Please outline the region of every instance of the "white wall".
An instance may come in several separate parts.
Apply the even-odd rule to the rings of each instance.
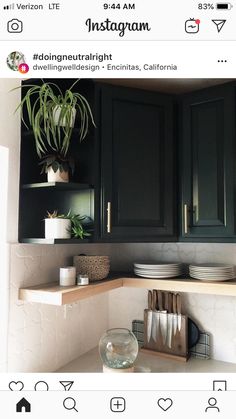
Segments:
[[[73,255],[81,253],[82,249],[74,245],[29,245],[17,244],[11,246],[11,272],[10,295],[8,363],[8,370],[12,372],[36,372],[54,371],[96,346],[99,339],[108,326],[108,294],[102,294],[65,307],[59,307],[47,305],[26,303],[18,300],[18,291],[19,287],[35,284],[50,282],[58,280],[60,266],[71,264]]]
[[[1,153],[1,171],[3,167],[2,158],[5,162],[4,164],[7,168],[7,153],[9,166],[8,169],[10,175],[8,181],[7,200],[7,220],[2,213],[0,232],[0,254],[1,270],[0,293],[0,372],[7,371],[7,335],[8,319],[9,297],[9,247],[6,241],[15,241],[17,236],[18,191],[19,173],[19,144],[20,132],[19,115],[14,115],[15,106],[20,97],[20,91],[9,93],[9,91],[19,85],[19,81],[0,79],[0,141],[0,145],[6,149],[6,153]],[[4,174],[1,172],[1,213],[5,205],[5,197],[3,180]],[[7,224],[7,230],[3,227]]]
[[[20,89],[11,92],[11,90],[20,85],[20,80],[0,79],[0,110],[1,108],[0,117],[0,145],[7,147],[9,150],[9,177],[8,200],[8,209],[7,232],[7,240],[14,243],[17,239],[18,217],[18,199],[19,195],[18,191],[19,187],[19,164],[20,142],[20,113],[14,114],[16,107],[20,100]]]

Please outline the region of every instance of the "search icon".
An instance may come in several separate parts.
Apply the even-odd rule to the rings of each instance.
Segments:
[[[77,413],[78,411],[76,408],[76,403],[75,399],[71,397],[68,397],[64,399],[63,404],[64,408],[67,410],[75,410]]]

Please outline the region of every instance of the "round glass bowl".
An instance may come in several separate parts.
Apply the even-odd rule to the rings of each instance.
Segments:
[[[110,369],[113,372],[129,372],[133,371],[133,366],[138,354],[138,342],[134,334],[129,330],[125,328],[114,328],[106,331],[102,336],[99,343],[99,350],[100,356],[103,362],[105,372],[109,372]]]

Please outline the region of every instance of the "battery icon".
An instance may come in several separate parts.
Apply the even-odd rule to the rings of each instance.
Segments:
[[[228,3],[217,3],[216,5],[216,9],[219,10],[231,10],[233,6],[232,4]]]

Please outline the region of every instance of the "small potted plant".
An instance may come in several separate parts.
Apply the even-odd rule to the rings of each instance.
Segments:
[[[74,170],[74,160],[73,158],[68,156],[67,158],[66,158],[59,154],[53,153],[55,154],[50,154],[45,156],[39,163],[42,167],[41,174],[46,173],[48,182],[68,182],[69,180],[69,171],[73,174]]]
[[[79,131],[78,139],[80,143],[87,137],[90,122],[95,127],[93,115],[89,104],[86,98],[75,90],[75,87],[79,81],[79,79],[72,84],[72,86],[63,93],[59,86],[54,83],[42,81],[42,85],[23,85],[22,88],[29,88],[16,109],[21,111],[21,117],[24,124],[28,129],[32,129],[35,141],[36,151],[38,156],[41,160],[42,169],[41,173],[47,173],[48,177],[48,181],[63,182],[68,182],[69,178],[69,170],[73,171],[73,165],[72,158],[69,154],[69,149],[71,141],[76,114],[78,115]],[[29,123],[26,123],[23,114],[23,110],[25,110]]]
[[[77,238],[84,239],[82,238],[87,237],[91,235],[88,231],[86,231],[82,223],[82,222],[88,218],[87,216],[81,216],[78,214],[72,214],[71,216],[70,214],[71,226],[71,233],[72,237]]]
[[[47,215],[45,219],[45,238],[48,239],[66,239],[71,238],[71,219],[63,215],[59,215],[57,211],[56,210],[51,213],[48,210]]]
[[[86,231],[84,226],[83,226],[82,222],[88,218],[87,216],[82,216],[78,214],[74,214],[70,211],[66,215],[62,214],[59,215],[56,209],[53,213],[47,212],[47,216],[45,219],[45,239],[62,239],[77,238],[82,239],[91,235],[88,231]]]

